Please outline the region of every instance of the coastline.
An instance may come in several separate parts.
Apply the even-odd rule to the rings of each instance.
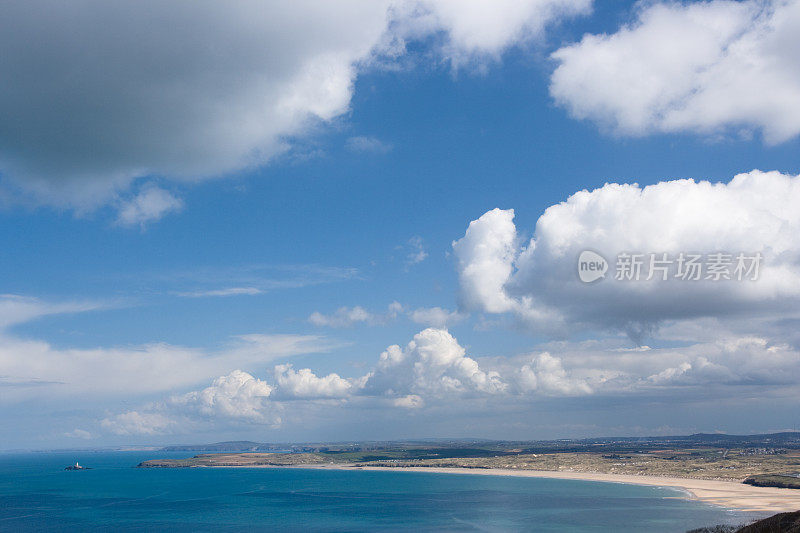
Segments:
[[[684,478],[575,472],[502,469],[451,468],[421,467],[396,467],[397,471],[427,472],[452,474],[510,476],[620,483],[666,487],[682,489],[689,494],[690,498],[738,511],[759,512],[774,512],[795,511],[800,509],[800,492],[796,489],[788,489],[768,487],[756,487],[738,482]],[[392,470],[392,467],[350,467],[366,470]]]
[[[688,498],[715,505],[731,510],[749,512],[769,512],[774,513],[800,510],[800,490],[768,487],[757,487],[734,481],[713,480],[639,475],[610,474],[564,471],[546,471],[509,469],[444,467],[395,467],[361,466],[353,464],[319,464],[314,465],[280,466],[263,466],[254,468],[289,468],[357,470],[436,473],[440,474],[506,476],[558,479],[618,483],[676,488],[683,490]]]

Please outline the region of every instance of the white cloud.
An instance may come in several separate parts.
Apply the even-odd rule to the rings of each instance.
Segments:
[[[490,3],[479,0],[419,0],[410,2],[400,2],[394,7],[400,11],[404,11],[404,15],[399,17],[400,35],[413,38],[432,34],[441,33],[440,53],[456,67],[489,59],[498,59],[502,53],[512,46],[522,45],[541,38],[546,25],[564,18],[588,13],[591,9],[591,0],[496,0]]]
[[[294,370],[289,363],[275,366],[273,375],[274,381],[272,385],[244,371],[236,370],[215,379],[210,386],[182,394],[174,394],[163,400],[145,405],[141,408],[106,417],[100,423],[105,430],[122,435],[142,434],[147,435],[180,433],[194,427],[225,427],[234,424],[254,424],[276,428],[282,424],[282,414],[285,409],[284,400],[309,400],[346,398],[358,383],[343,379],[336,374],[318,377],[309,369]]]
[[[222,267],[198,266],[191,269],[179,269],[154,273],[143,272],[137,273],[137,279],[146,281],[162,292],[181,297],[196,298],[262,294],[271,291],[293,289],[343,281],[360,277],[359,270],[349,267],[333,267],[311,264],[246,264],[236,266]]]
[[[425,39],[434,33],[443,38],[442,51],[455,62],[482,55],[496,56],[508,47],[540,36],[547,24],[588,11],[589,0],[510,0],[492,3],[439,0],[343,0],[335,3],[302,0],[286,3],[250,0],[223,4],[208,0],[163,3],[153,0],[131,3],[88,0],[81,2],[18,3],[6,8],[0,21],[0,68],[6,81],[0,100],[0,170],[22,195],[41,203],[89,209],[113,200],[137,179],[153,176],[186,182],[215,177],[260,165],[291,147],[292,140],[347,112],[359,69],[377,60],[393,62],[409,40]],[[135,224],[175,208],[174,201],[149,210],[135,205],[122,207],[121,222]]]
[[[128,411],[105,418],[101,422],[102,428],[119,435],[153,435],[185,432],[189,427],[204,424],[252,423],[276,427],[281,424],[281,406],[269,400],[274,388],[242,370],[234,370],[228,374],[216,378],[211,385],[201,390],[193,391],[180,395],[174,395],[164,401],[147,405],[143,409]]]
[[[274,334],[248,334],[235,337],[236,342],[226,348],[223,353],[233,355],[247,359],[264,361],[304,354],[325,353],[348,344],[332,340],[320,335]]]
[[[120,203],[117,223],[126,226],[138,226],[143,227],[149,222],[157,221],[170,212],[178,212],[183,208],[184,202],[167,191],[154,185],[145,186],[135,197]]]
[[[264,421],[267,417],[266,409],[273,387],[247,373],[240,370],[236,370],[226,375],[215,379],[211,386],[199,391],[194,391],[181,396],[172,398],[170,403],[186,408],[195,409],[204,416],[249,419],[255,421]],[[269,419],[270,423],[280,423],[280,417]]]
[[[460,322],[467,317],[457,311],[451,311],[438,307],[432,307],[430,308],[419,308],[414,310],[409,313],[409,317],[413,322],[427,326],[439,328],[444,328],[449,324],[451,325]]]
[[[411,310],[406,310],[403,305],[395,301],[390,304],[385,313],[373,313],[360,306],[348,307],[341,307],[331,314],[326,315],[319,312],[313,312],[307,320],[314,325],[319,326],[344,328],[360,324],[373,325],[382,325],[398,318],[399,314],[405,314],[411,321],[415,323],[438,328],[443,328],[450,324],[455,324],[464,320],[468,315],[438,307],[427,308],[423,307]]]
[[[238,370],[216,379],[209,387],[182,394],[172,394],[164,400],[102,419],[101,428],[120,435],[180,433],[202,428],[249,427],[253,424],[275,428],[287,422],[281,415],[285,412],[294,423],[303,423],[302,414],[314,408],[320,416],[335,416],[328,408],[346,416],[366,405],[418,410],[430,404],[462,411],[473,401],[490,402],[496,413],[525,402],[547,401],[551,397],[591,397],[593,402],[629,397],[671,402],[685,402],[700,398],[737,398],[754,387],[761,394],[796,390],[795,377],[800,369],[800,351],[785,343],[771,341],[764,337],[722,334],[714,341],[687,343],[677,347],[628,349],[619,338],[577,342],[554,342],[543,345],[533,354],[482,359],[480,364],[445,330],[429,328],[415,335],[404,349],[397,345],[387,347],[370,373],[358,378],[345,378],[335,373],[319,377],[309,368],[295,371],[290,364],[275,365],[271,383]]]
[[[398,314],[403,312],[404,308],[402,304],[398,301],[394,301],[388,305],[387,316],[389,318],[396,318]]]
[[[760,337],[737,336],[733,337],[722,337],[712,342],[696,343],[683,348],[657,350],[657,354],[661,356],[662,364],[671,365],[655,373],[642,380],[658,385],[706,386],[710,384],[748,386],[757,385],[761,386],[792,385],[797,381],[791,377],[799,371],[800,352],[785,343],[775,343]]]
[[[513,271],[513,262],[518,252],[516,229],[513,222],[514,209],[504,210],[496,208],[486,213],[476,220],[471,222],[463,238],[454,242],[452,246],[458,262],[458,269],[461,288],[462,304],[469,309],[481,309],[493,313],[500,313],[510,310],[515,304],[503,289]]]
[[[408,409],[418,409],[424,407],[424,399],[417,395],[408,395],[406,396],[400,397],[393,400],[393,405],[396,407],[400,407]]]
[[[231,287],[229,288],[193,291],[187,292],[179,292],[174,294],[180,296],[193,298],[210,297],[221,297],[247,295],[254,295],[263,294],[262,290],[255,287]]]
[[[153,412],[128,411],[101,420],[101,426],[106,430],[118,435],[128,436],[135,435],[154,435],[171,432],[177,428],[178,422],[161,413]]]
[[[49,314],[77,312],[92,309],[97,306],[79,303],[52,304],[33,299],[12,296],[0,299],[0,374],[5,384],[14,384],[14,388],[3,395],[3,401],[13,402],[21,398],[40,397],[108,397],[120,395],[142,395],[168,392],[195,385],[238,366],[251,366],[301,354],[324,353],[343,345],[317,335],[253,334],[236,337],[220,350],[214,351],[160,343],[117,347],[100,347],[88,349],[58,348],[39,340],[22,339],[3,331],[3,327]],[[3,323],[3,310],[9,318]]]
[[[522,366],[519,373],[519,382],[523,392],[538,391],[546,394],[567,395],[573,395],[588,394],[592,392],[591,387],[583,380],[571,378],[564,369],[560,358],[553,356],[547,352],[531,357],[531,362]]]
[[[361,377],[345,378],[335,373],[320,377],[308,368],[296,370],[289,363],[274,366],[272,385],[238,369],[217,379],[209,387],[182,394],[174,394],[161,401],[146,404],[137,409],[107,416],[100,423],[106,431],[122,435],[144,434],[149,435],[184,432],[192,428],[222,427],[244,422],[276,427],[282,424],[281,412],[288,411],[294,413],[311,404],[331,405],[328,400],[335,400],[338,409],[373,398],[385,399],[383,405],[406,409],[422,409],[428,399],[443,400],[476,396],[502,396],[510,393],[509,387],[495,371],[483,371],[474,359],[466,356],[465,349],[445,330],[429,328],[414,336],[404,350],[395,345],[387,348],[372,371]]]
[[[11,294],[0,294],[0,331],[15,325],[31,321],[41,317],[52,315],[84,312],[103,308],[105,305],[99,302],[46,302],[35,298]]]
[[[652,375],[646,378],[654,383],[663,383],[672,381],[679,377],[683,376],[692,369],[691,363],[684,362],[675,367],[671,367]]]
[[[741,128],[762,131],[767,143],[779,143],[797,136],[800,130],[800,73],[796,58],[800,43],[800,2],[793,0],[748,0],[740,2],[714,0],[699,3],[647,2],[640,4],[636,21],[611,34],[586,35],[579,43],[561,48],[551,56],[559,63],[551,79],[551,95],[575,117],[595,121],[623,135],[642,135],[655,132],[691,131],[709,133]]]
[[[375,313],[368,311],[360,306],[349,307],[345,306],[341,307],[331,314],[323,314],[317,311],[313,312],[307,320],[312,324],[318,326],[340,328],[352,327],[359,324],[366,324],[370,325],[383,324],[395,319],[399,313],[403,312],[403,306],[397,301],[390,303],[385,313]]]
[[[75,428],[75,429],[71,431],[64,434],[66,437],[80,439],[89,440],[93,438],[93,435],[89,432],[85,430],[79,428]]]
[[[408,240],[407,246],[409,251],[405,259],[405,264],[407,269],[412,266],[422,262],[428,257],[428,253],[426,252],[422,238],[418,236],[415,236]]]
[[[392,149],[392,145],[374,137],[366,136],[355,136],[347,139],[345,143],[346,148],[354,152],[361,153],[371,153],[384,154],[390,152]]]
[[[689,392],[720,398],[734,397],[746,389],[755,387],[761,394],[797,386],[793,377],[800,369],[800,353],[797,348],[785,343],[764,337],[729,333],[723,329],[715,331],[716,339],[684,342],[677,346],[668,346],[638,350],[620,349],[620,338],[578,342],[556,342],[545,346],[550,363],[547,367],[556,378],[561,374],[574,385],[598,395],[639,395],[658,394],[679,401]],[[530,378],[524,366],[518,383],[524,389],[535,389],[541,382]],[[503,364],[501,371],[516,367],[521,358],[513,358]],[[551,390],[558,391],[560,379],[556,379]],[[559,368],[562,364],[570,366],[563,373]],[[531,364],[531,371],[539,370]],[[552,363],[554,358],[558,361],[558,365]],[[564,387],[561,392],[566,393],[568,389]]]
[[[484,372],[474,359],[466,356],[465,350],[450,333],[443,329],[428,328],[414,336],[404,349],[394,344],[381,354],[377,367],[367,377],[364,387],[365,393],[376,395],[403,396],[410,394],[422,396],[444,396],[453,394],[472,393],[494,394],[504,392],[507,386],[495,371]]]
[[[611,328],[625,331],[638,340],[662,321],[702,317],[755,316],[792,312],[800,297],[800,212],[795,207],[800,201],[800,177],[755,171],[737,176],[728,184],[677,180],[648,186],[608,184],[598,190],[577,192],[563,203],[549,207],[536,223],[535,235],[526,248],[514,247],[516,236],[512,211],[493,210],[471,223],[464,238],[454,244],[464,302],[489,313],[511,312],[531,328],[561,335],[583,328]],[[663,282],[658,275],[648,282],[644,274],[639,282],[614,279],[617,253],[668,254],[675,260],[680,252],[708,254],[717,252],[763,254],[758,281],[687,281],[671,277]],[[582,250],[596,250],[609,261],[611,270],[606,278],[590,285],[581,283],[577,276],[577,258]]]
[[[336,312],[330,315],[325,315],[315,311],[308,318],[309,322],[316,326],[339,327],[350,327],[359,323],[368,323],[375,320],[375,316],[359,306],[353,307],[342,307],[336,310]]]
[[[306,368],[295,371],[290,363],[275,366],[274,375],[276,384],[281,397],[310,399],[331,398],[343,398],[349,396],[353,385],[351,381],[341,378],[338,374],[334,373],[321,377],[316,376],[310,369]]]
[[[15,395],[8,395],[3,399],[10,400],[17,396],[89,395],[145,394],[160,391],[168,391],[180,386],[198,382],[208,375],[210,368],[220,365],[221,361],[212,359],[207,362],[200,351],[182,347],[159,344],[146,345],[127,348],[57,349],[42,341],[17,339],[3,335],[0,339],[0,375],[10,376],[19,381],[42,382],[49,383],[33,388],[18,388]]]

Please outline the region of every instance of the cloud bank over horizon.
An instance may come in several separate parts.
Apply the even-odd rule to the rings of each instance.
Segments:
[[[431,328],[420,331],[405,346],[389,345],[364,374],[321,373],[283,361],[292,356],[329,350],[335,343],[327,339],[287,335],[246,335],[219,353],[162,344],[128,349],[56,350],[41,342],[16,340],[7,332],[0,336],[0,386],[4,390],[3,405],[9,407],[31,401],[100,400],[112,406],[122,399],[153,398],[132,409],[107,411],[104,417],[84,422],[69,435],[88,441],[113,435],[120,437],[186,435],[211,431],[290,430],[315,417],[336,419],[356,413],[404,417],[416,413],[446,413],[455,418],[466,416],[473,409],[491,408],[494,413],[512,413],[524,405],[532,409],[557,397],[588,406],[625,397],[635,401],[664,402],[728,401],[750,390],[777,397],[795,394],[797,385],[793,377],[800,369],[800,346],[749,320],[751,331],[723,319],[707,318],[687,324],[673,323],[659,332],[664,346],[630,348],[630,343],[616,336],[583,341],[556,341],[537,345],[530,352],[506,356],[473,356],[447,329]],[[222,370],[230,367],[262,368],[271,361],[277,362],[263,379],[251,370]],[[198,388],[186,388],[204,381],[211,384]],[[64,306],[62,312],[72,312],[73,306]]]
[[[712,399],[725,402],[747,391],[762,390],[776,397],[792,397],[798,389],[793,377],[800,368],[800,350],[785,343],[776,343],[761,337],[727,333],[712,341],[693,342],[679,347],[629,349],[618,339],[541,344],[539,351],[510,357],[486,357],[474,360],[448,331],[430,328],[418,333],[404,348],[394,345],[387,348],[367,375],[345,379],[335,372],[321,377],[308,368],[294,370],[292,365],[276,365],[271,383],[239,369],[215,379],[210,386],[142,405],[137,409],[109,415],[98,422],[99,429],[119,435],[179,435],[202,429],[264,428],[279,429],[288,424],[302,424],[308,413],[337,418],[353,413],[371,412],[394,416],[428,410],[457,417],[488,403],[496,413],[512,412],[522,406],[534,406],[554,398],[569,399],[582,405],[625,397],[639,401],[692,403]]]

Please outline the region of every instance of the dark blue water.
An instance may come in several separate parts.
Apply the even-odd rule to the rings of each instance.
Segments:
[[[316,531],[433,530],[442,531],[679,532],[696,527],[721,523],[741,523],[752,517],[683,499],[679,491],[663,488],[577,481],[404,472],[279,469],[133,469],[141,460],[164,457],[186,457],[192,454],[152,452],[82,453],[62,454],[0,454],[0,530],[5,531]],[[63,471],[64,466],[77,460],[94,469],[85,471]]]

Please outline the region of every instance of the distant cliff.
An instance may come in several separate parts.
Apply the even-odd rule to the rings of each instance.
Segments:
[[[783,488],[800,489],[800,478],[792,476],[761,474],[748,477],[743,482],[743,483],[755,486],[764,487],[772,487]]]
[[[745,526],[718,525],[690,530],[686,533],[800,533],[800,511],[780,513]]]
[[[740,529],[735,533],[800,533],[800,511],[781,513],[754,523]]]

